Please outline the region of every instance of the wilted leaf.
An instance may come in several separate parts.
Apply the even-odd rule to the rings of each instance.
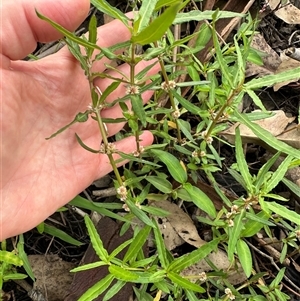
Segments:
[[[276,10],[274,14],[279,18],[288,24],[300,24],[300,11],[297,7],[290,3]]]
[[[168,201],[163,201],[161,202],[154,202],[152,205],[170,212],[170,213],[165,219],[169,222],[172,227],[183,240],[188,243],[198,248],[206,242],[201,239],[195,226],[188,214],[187,214],[180,208],[175,204]],[[165,237],[165,233],[164,234]]]
[[[268,118],[263,119],[259,120],[253,121],[253,123],[257,124],[261,127],[266,130],[271,134],[281,140],[279,135],[284,132],[288,124],[292,122],[296,117],[287,117],[282,109],[277,111],[273,111],[274,115]],[[260,139],[245,125],[236,123],[226,130],[221,133],[230,143],[234,144],[235,138],[235,129],[239,126],[241,136],[243,143],[259,143]],[[298,143],[300,136],[300,131],[298,134]],[[290,142],[286,140],[282,140],[288,144]],[[291,146],[294,146],[292,142]],[[288,132],[287,135],[288,137]]]

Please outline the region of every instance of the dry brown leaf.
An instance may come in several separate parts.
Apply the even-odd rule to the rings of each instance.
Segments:
[[[193,222],[189,216],[180,208],[175,204],[168,201],[163,201],[161,202],[156,202],[152,204],[152,205],[170,212],[170,213],[165,219],[165,224],[162,224],[162,228],[170,229],[169,224],[184,241],[198,248],[205,244],[205,241],[200,238],[197,230]],[[164,236],[166,235],[164,230]]]
[[[269,8],[270,6],[271,10],[275,10],[279,5],[281,2],[281,0],[269,0],[268,2]]]
[[[297,149],[300,149],[300,130],[299,125],[293,123],[287,127],[285,132],[281,134],[278,136],[277,137],[279,140],[284,142]]]
[[[275,115],[265,119],[254,121],[252,122],[257,124],[270,133],[274,136],[277,136],[278,139],[281,140],[279,135],[284,132],[288,124],[294,121],[295,117],[287,117],[283,110],[279,110],[271,112]],[[226,130],[221,133],[230,143],[234,144],[235,140],[235,130],[238,125],[239,127],[241,136],[243,143],[255,143],[260,144],[260,139],[246,126],[240,123],[236,123]],[[290,142],[287,138],[283,141],[289,144]],[[299,134],[298,140],[300,137],[300,132]]]
[[[281,63],[276,71],[276,73],[278,73],[294,69],[298,67],[300,67],[300,62],[287,56],[283,51],[280,55]],[[273,87],[274,91],[277,91],[282,87],[292,82],[294,82],[298,80],[296,79],[292,79],[294,80],[291,80],[279,83],[274,85]],[[299,81],[300,78],[300,73],[298,79]]]
[[[155,216],[154,218],[156,219],[158,226],[163,236],[166,248],[169,250],[172,250],[179,246],[181,246],[184,242],[184,240],[183,240],[172,226],[172,225],[168,220],[167,218],[160,218]]]
[[[165,224],[167,229],[171,224],[172,227],[184,241],[198,248],[202,246],[207,243],[201,239],[193,222],[189,216],[180,208],[175,204],[168,201],[162,201],[160,202],[154,202],[152,205],[170,212],[166,219],[168,223]],[[206,257],[220,270],[227,271],[231,265],[225,252],[219,249],[217,251],[210,254]],[[204,259],[194,265],[182,271],[182,275],[198,275],[202,272],[207,272],[211,270],[211,268]],[[239,268],[232,270],[228,271],[229,275],[228,280],[233,284],[238,284],[246,280],[246,277],[239,266]],[[164,228],[163,224],[159,225]],[[166,238],[164,233],[164,235],[164,241]]]
[[[290,3],[276,10],[274,13],[276,16],[288,24],[300,24],[300,11],[297,7]]]
[[[263,58],[263,66],[259,66],[255,64],[251,63],[247,63],[246,73],[246,77],[252,76],[255,75],[263,76],[265,75],[272,74],[276,71],[279,66],[281,62],[281,60],[278,54],[269,46],[264,38],[261,34],[255,34],[251,43],[251,47],[265,53],[265,55]]]

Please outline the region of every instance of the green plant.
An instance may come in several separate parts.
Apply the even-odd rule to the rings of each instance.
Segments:
[[[48,22],[65,35],[65,40],[71,52],[80,63],[90,85],[91,95],[91,106],[84,112],[78,113],[73,121],[48,138],[53,138],[76,122],[84,122],[91,118],[97,123],[103,142],[100,149],[92,149],[76,134],[76,139],[83,148],[96,154],[103,153],[107,155],[115,175],[115,186],[121,203],[97,206],[78,197],[70,203],[87,209],[96,210],[124,222],[123,230],[128,228],[135,216],[146,225],[135,233],[134,237],[124,243],[109,255],[89,219],[85,218],[91,241],[101,261],[72,270],[77,271],[104,265],[108,266],[109,274],[86,292],[79,300],[91,300],[107,290],[104,300],[108,300],[128,282],[138,283],[135,292],[138,300],[153,300],[149,292],[154,291],[156,301],[163,294],[169,294],[168,300],[199,300],[199,295],[211,300],[255,300],[274,300],[288,300],[287,296],[277,291],[284,272],[283,268],[270,285],[256,285],[257,280],[263,278],[265,273],[254,275],[250,250],[245,238],[254,236],[262,227],[270,236],[270,228],[279,223],[290,232],[299,232],[299,215],[274,202],[269,202],[269,198],[281,201],[286,200],[272,192],[279,182],[283,181],[299,192],[296,187],[284,179],[285,172],[294,164],[299,163],[300,151],[278,140],[252,121],[270,116],[254,90],[296,77],[298,69],[245,82],[245,70],[247,61],[261,63],[261,59],[250,45],[255,29],[255,21],[248,15],[230,44],[220,44],[214,25],[219,18],[241,16],[230,12],[203,12],[199,11],[181,12],[190,1],[165,1],[142,0],[139,12],[135,12],[132,20],[103,0],[91,0],[92,4],[105,13],[121,21],[131,33],[131,40],[109,48],[102,48],[96,44],[96,17],[91,18],[88,38],[76,36],[39,13],[39,17]],[[206,213],[206,218],[198,218],[201,222],[211,225],[214,239],[192,252],[176,258],[166,249],[162,236],[152,215],[166,215],[163,210],[153,207],[148,200],[160,201],[168,198],[189,202]],[[247,195],[234,201],[229,200],[220,190],[214,178],[214,173],[223,167],[223,159],[218,153],[216,141],[227,143],[221,136],[231,122],[240,122],[248,127],[271,148],[277,151],[273,158],[260,169],[257,175],[251,175],[244,157],[239,130],[236,130],[236,162],[229,170],[232,176],[244,187]],[[249,282],[235,288],[226,279],[226,271],[219,271],[218,275],[210,275],[201,285],[180,274],[183,269],[199,261],[218,248],[218,244],[226,249],[231,266],[239,261]],[[107,136],[105,124],[114,122],[128,122],[128,129],[117,135],[116,139],[129,135],[136,136],[136,150],[134,154],[119,153]],[[130,76],[120,73],[120,77],[112,77],[104,73],[93,73],[90,68],[94,61],[104,58],[122,60],[130,66]],[[211,20],[211,23],[205,22],[198,33],[176,40],[170,28],[174,24],[184,23],[190,20]],[[218,213],[210,198],[196,186],[199,171],[204,173],[224,202],[224,206]],[[158,75],[148,79],[146,75],[151,65],[136,75],[135,67],[139,61],[156,58],[161,67],[162,83]],[[238,108],[246,93],[263,112],[249,114],[241,113]],[[148,258],[140,251],[152,230],[157,250],[156,255]],[[123,112],[123,117],[116,120],[101,117],[102,109],[118,104]],[[144,149],[140,146],[139,135],[143,129],[150,129],[155,136],[156,143]],[[211,37],[215,48],[211,53],[212,59],[201,63],[194,54],[205,47]],[[128,86],[126,95],[110,103],[106,102],[106,97],[121,85]],[[111,78],[111,84],[102,92],[94,85],[95,77]],[[294,233],[286,238],[281,263],[285,259],[288,245],[297,248]],[[288,155],[276,172],[270,172],[270,168],[281,153]],[[141,94],[148,90],[155,91],[154,98],[144,107]],[[123,208],[130,212],[122,218],[110,210]],[[130,160],[122,175],[117,165],[121,160]],[[176,80],[187,71],[192,81],[180,83]],[[197,39],[194,49],[190,48],[185,44],[197,35]],[[117,253],[127,247],[126,256],[121,260],[116,258]],[[144,53],[136,55],[137,46],[148,46]],[[209,296],[209,286],[216,287],[216,296]],[[186,98],[182,92],[184,87],[190,88],[190,95]],[[196,126],[185,120],[185,116],[193,117]],[[259,204],[259,210],[254,210],[250,204]],[[120,155],[120,160],[114,161],[114,154]],[[258,295],[254,288],[261,290],[264,295]],[[122,54],[116,54],[117,49],[125,49]],[[115,278],[117,283],[108,288]],[[284,220],[294,222],[295,227]],[[162,102],[171,104],[163,107]],[[106,67],[117,71],[112,66]]]
[[[2,241],[1,243],[0,258],[0,300],[2,300],[2,290],[4,282],[6,282],[12,280],[18,280],[26,278],[27,276],[26,274],[18,273],[17,271],[17,267],[19,267],[23,266],[23,262],[18,253],[17,248],[12,251],[7,251],[6,248],[6,241]]]

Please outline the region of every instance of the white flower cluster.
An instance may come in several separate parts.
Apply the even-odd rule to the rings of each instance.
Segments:
[[[231,300],[235,300],[235,297],[232,292],[229,288],[227,288],[225,289],[225,293],[229,298]]]

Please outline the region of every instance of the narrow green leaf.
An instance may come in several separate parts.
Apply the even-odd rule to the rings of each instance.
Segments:
[[[95,44],[97,40],[97,20],[94,14],[93,14],[90,19],[89,24],[89,42],[93,44]],[[94,49],[90,48],[88,48],[87,54],[90,59],[93,53]]]
[[[180,287],[184,289],[191,290],[196,292],[203,293],[205,292],[205,289],[198,285],[194,283],[193,283],[177,274],[171,271],[169,272],[168,272],[167,276],[172,282],[177,284]]]
[[[257,107],[259,107],[262,111],[263,112],[267,112],[261,100],[258,96],[253,90],[247,89],[245,92],[248,94],[253,101]]]
[[[149,23],[152,16],[152,14],[158,1],[159,0],[143,0],[142,3],[142,4],[139,10],[139,17],[137,21],[134,22],[137,22],[139,26],[138,27],[136,33],[138,33],[146,27],[147,27]]]
[[[284,243],[282,248],[281,251],[281,252],[279,260],[281,264],[283,263],[286,258],[288,249],[286,248],[288,248],[288,244],[286,243]]]
[[[164,151],[152,149],[151,151],[155,156],[159,158],[159,160],[165,164],[172,177],[178,182],[182,184],[186,182],[187,180],[187,175],[186,171],[182,166],[177,158],[173,155]]]
[[[141,206],[144,211],[149,213],[149,214],[162,217],[165,217],[169,215],[169,212],[164,210],[160,208],[158,208],[151,206]],[[148,194],[147,198],[152,201],[154,197],[153,194]],[[158,195],[159,196],[163,196],[163,197],[165,201],[168,197],[168,196]],[[163,199],[159,199],[160,202]]]
[[[99,154],[100,152],[100,150],[96,150],[91,148],[84,143],[78,135],[76,132],[75,135],[77,141],[80,145],[82,147],[86,150],[93,153]]]
[[[106,249],[104,248],[103,243],[94,225],[88,215],[85,215],[84,218],[86,225],[91,241],[93,247],[96,253],[101,260],[107,263],[108,263],[108,253]]]
[[[89,24],[89,42],[95,44],[97,40],[97,20],[94,14],[93,14],[90,19]]]
[[[243,220],[243,219],[245,215],[245,209],[242,209],[240,213],[236,215],[234,219],[234,223],[233,227],[230,227],[228,237],[229,235],[228,246],[228,258],[231,263],[233,260],[234,254],[236,247],[237,242],[241,235],[241,233],[244,227]]]
[[[109,95],[114,91],[117,89],[121,82],[116,81],[112,82],[103,92],[102,90],[102,95],[100,97],[100,104],[103,104],[106,100]]]
[[[135,261],[136,258],[140,250],[142,250],[143,247],[150,233],[152,227],[148,226],[145,226],[144,228],[139,231],[138,232],[131,243],[123,259],[123,262],[126,262],[131,261],[131,262]]]
[[[72,54],[80,63],[81,67],[85,72],[87,75],[89,68],[87,62],[87,61],[86,57],[82,55],[80,47],[80,45],[66,37],[64,40],[69,50]]]
[[[291,181],[285,178],[283,178],[282,181],[294,194],[299,196],[300,194],[300,187],[298,185]]]
[[[114,265],[110,265],[109,268],[109,272],[116,278],[122,281],[131,282],[136,280],[140,277],[138,275],[121,267]]]
[[[252,269],[252,255],[250,250],[247,244],[244,240],[240,239],[237,241],[237,245],[236,248],[238,257],[240,262],[247,277],[248,278],[250,277]]]
[[[110,261],[116,257],[119,253],[129,245],[132,243],[133,239],[130,239],[124,242],[113,250],[110,254],[108,260]]]
[[[215,218],[217,214],[216,215],[216,210],[214,205],[213,203],[207,195],[197,187],[192,185],[189,183],[184,183],[183,187],[188,193],[190,197],[189,201],[190,200],[199,208],[208,214],[210,217]]]
[[[69,204],[72,206],[73,206],[89,210],[95,211],[105,216],[107,216],[120,221],[127,222],[128,222],[128,220],[117,214],[108,210],[105,208],[103,208],[104,203],[97,203],[91,202],[88,200],[80,196],[76,196]],[[123,207],[121,206],[120,206],[116,208],[111,208],[114,209],[120,209]]]
[[[98,46],[94,44],[89,42],[86,40],[82,38],[77,37],[75,34],[67,30],[61,26],[57,23],[51,20],[45,16],[41,14],[36,10],[36,13],[39,18],[47,22],[61,33],[72,41],[87,48],[87,49],[91,48],[92,49],[96,49],[100,50],[102,49]]]
[[[188,289],[186,289],[185,292],[187,299],[187,300],[192,301],[199,301],[199,299],[195,294],[194,292]]]
[[[103,298],[103,301],[107,301],[109,300],[117,294],[126,284],[126,283],[127,282],[123,281],[118,280],[107,292]]]
[[[100,11],[112,17],[112,18],[120,20],[128,29],[129,27],[129,23],[128,25],[129,19],[122,11],[121,11],[115,7],[111,6],[106,0],[91,0],[91,3]]]
[[[3,262],[7,264],[11,264],[17,266],[21,266],[23,265],[23,261],[17,255],[12,252],[4,251],[5,250],[0,250],[0,262]]]
[[[171,271],[176,272],[180,272],[184,269],[198,262],[208,256],[212,251],[216,249],[218,244],[221,238],[217,238],[205,244],[198,249],[191,252],[191,253],[183,255],[172,262],[171,263],[168,268],[168,272]]]
[[[265,202],[265,204],[269,210],[270,209],[273,213],[274,212],[280,216],[294,223],[299,226],[300,226],[300,215],[295,212],[288,209],[284,206],[281,205],[274,202]]]
[[[182,106],[190,112],[190,113],[198,115],[200,111],[200,108],[184,98],[173,89],[171,91],[174,96]]]
[[[286,268],[285,267],[281,269],[276,276],[276,277],[271,283],[269,287],[271,288],[275,288],[276,287],[280,284],[281,284],[283,277],[284,277]]]
[[[50,136],[44,139],[48,140],[56,136],[64,131],[69,128],[69,127],[77,122],[86,122],[88,119],[89,115],[91,112],[92,111],[88,110],[84,112],[79,112],[71,122],[65,126],[60,129],[56,132]]]
[[[272,223],[268,222],[268,220],[270,216],[264,211],[260,211],[255,217],[255,219],[254,220],[254,216],[250,216],[250,213],[245,215],[250,219],[245,223],[245,224],[244,228],[241,233],[241,237],[251,237],[255,235],[257,233],[266,225],[271,225],[272,227]]]
[[[258,125],[250,121],[246,114],[240,113],[236,110],[235,110],[234,114],[240,122],[247,126],[250,129],[254,132],[254,134],[267,144],[278,151],[291,155],[296,158],[300,158],[300,151],[292,147],[281,141],[280,141],[266,130],[262,128]]]
[[[155,283],[163,281],[165,278],[165,274],[167,273],[163,270],[161,270],[157,268],[157,271],[152,274],[149,278],[149,282]]]
[[[234,86],[237,87],[243,84],[245,79],[245,68],[247,56],[247,55],[244,48],[243,54],[239,45],[239,40],[238,42],[237,36],[234,36],[234,43],[237,56],[237,58],[236,63],[234,67],[236,71],[233,81]]]
[[[156,41],[160,39],[171,25],[175,18],[177,13],[180,6],[179,2],[176,3],[176,4],[169,7],[158,17],[152,22],[144,29],[136,35],[132,36],[131,40],[132,40],[133,43],[136,43],[141,45],[145,45]]]
[[[215,22],[213,22],[212,35],[213,43],[215,48],[218,64],[219,64],[222,76],[222,80],[223,84],[230,86],[232,89],[236,89],[235,88],[233,84],[233,75],[232,75],[228,65],[222,52],[218,36],[217,35],[217,31],[215,27]]]
[[[107,275],[107,276],[99,281],[94,285],[87,290],[78,300],[79,301],[91,301],[93,300],[103,293],[111,284],[114,278],[114,276],[110,274]]]
[[[103,261],[96,261],[98,262],[88,263],[90,264],[85,264],[82,266],[77,267],[71,270],[70,272],[77,272],[84,271],[107,265],[107,263]]]
[[[150,183],[156,188],[160,191],[167,194],[172,192],[173,188],[171,183],[167,180],[163,178],[156,176],[148,176],[147,175],[146,180]]]
[[[243,150],[239,127],[236,127],[235,132],[235,143],[236,155],[237,165],[240,173],[244,180],[246,185],[247,191],[251,192],[253,190],[252,185],[252,177],[249,171],[247,163]]]
[[[257,177],[256,175],[256,180],[254,184],[257,188],[261,187],[265,180],[265,176],[269,171],[271,167],[276,161],[279,157],[280,156],[280,152],[277,152],[276,154],[263,165],[258,172]]]
[[[289,155],[284,160],[279,166],[273,173],[271,177],[267,182],[265,186],[264,193],[267,193],[277,186],[279,182],[283,179],[288,169],[290,164],[293,159],[293,157]]]
[[[153,228],[156,246],[159,259],[163,269],[166,269],[169,264],[169,261],[167,257],[166,247],[163,239],[161,231],[160,231],[156,221],[154,219],[155,226],[157,226]]]
[[[159,10],[161,8],[165,6],[169,6],[174,5],[178,3],[178,0],[159,0],[156,5],[155,8],[155,10]]]
[[[177,119],[177,123],[178,123],[180,129],[185,136],[188,140],[194,143],[196,143],[191,133],[190,123],[189,122],[182,119]]]
[[[204,11],[196,10],[192,10],[187,13],[178,13],[173,23],[174,24],[179,24],[194,21],[212,20],[213,19],[213,15],[216,11],[208,11],[210,10]],[[244,17],[244,14],[226,11],[220,11],[218,15],[220,20],[220,18],[223,18],[243,17]]]
[[[52,226],[48,225],[45,222],[44,224],[44,230],[43,232],[56,237],[68,243],[76,246],[80,246],[84,244],[83,243],[75,239],[63,231]]]
[[[16,273],[9,273],[11,274],[7,274],[3,275],[3,279],[4,281],[15,280],[19,280],[24,279],[28,277],[26,274]]]
[[[25,270],[28,276],[34,281],[35,281],[35,277],[29,261],[28,258],[27,254],[24,249],[24,238],[23,234],[20,234],[19,236],[19,240],[17,245],[18,255],[20,259],[21,259],[23,263],[23,267]]]
[[[244,83],[244,87],[248,90],[252,89],[253,90],[259,89],[263,87],[268,87],[272,86],[277,83],[278,83],[295,79],[296,80],[300,78],[300,67],[298,67],[290,70],[278,73],[274,75],[267,75],[263,77],[259,78],[256,78],[251,80],[245,84]]]
[[[145,212],[137,207],[133,202],[132,200],[127,199],[127,201],[126,202],[131,212],[139,219],[144,223],[147,225],[151,226],[149,227],[154,227],[154,225],[151,219],[147,216]]]
[[[133,111],[139,119],[143,126],[145,127],[147,122],[146,121],[146,116],[145,111],[143,105],[143,100],[140,94],[136,95],[131,93],[130,98]]]

